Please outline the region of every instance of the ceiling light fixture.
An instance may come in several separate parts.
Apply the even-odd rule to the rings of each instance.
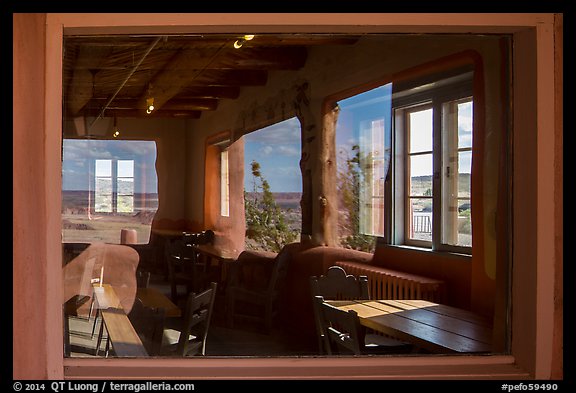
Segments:
[[[152,97],[146,99],[147,104],[147,108],[146,112],[147,114],[151,114],[154,109],[154,98]]]
[[[152,95],[152,88],[151,84],[149,84],[148,89],[148,97],[146,100],[146,105],[147,107],[146,112],[147,114],[151,114],[154,109],[154,98]]]
[[[120,133],[117,126],[117,119],[118,118],[114,117],[113,133],[113,137],[116,138],[120,135]]]
[[[252,40],[254,37],[254,35],[244,35],[243,37],[235,41],[234,46],[234,48],[238,49],[242,47],[245,42],[248,41]]]

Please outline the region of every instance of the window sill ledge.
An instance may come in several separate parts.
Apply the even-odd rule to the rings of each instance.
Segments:
[[[382,247],[394,248],[404,250],[431,254],[429,253],[460,259],[471,261],[473,256],[469,254],[460,253],[452,251],[440,250],[433,250],[429,248],[407,245],[391,245],[387,244]]]
[[[66,379],[122,378],[139,379],[171,379],[175,378],[196,379],[334,379],[427,379],[433,377],[437,379],[531,379],[530,375],[515,364],[514,357],[507,355],[484,355],[480,356],[460,355],[448,356],[365,357],[357,358],[331,358],[315,357],[293,358],[221,358],[155,359],[64,359],[64,375]]]

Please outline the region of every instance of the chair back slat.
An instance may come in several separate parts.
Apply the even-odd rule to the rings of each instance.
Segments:
[[[189,293],[181,332],[177,347],[177,352],[182,356],[187,356],[199,354],[205,355],[206,341],[209,329],[217,287],[217,283],[212,282],[208,289],[197,295],[194,293]]]
[[[347,274],[343,268],[338,266],[331,266],[328,270],[326,274],[319,277],[312,276],[310,281],[312,296],[320,295],[331,300],[350,300],[355,299],[366,300],[370,300],[367,276],[356,276]]]
[[[165,316],[165,310],[162,308],[154,308],[145,306],[139,298],[136,298],[132,309],[128,315],[129,320],[138,334],[148,354],[152,356],[160,354]]]
[[[327,339],[328,343],[326,350],[329,355],[333,355],[333,348],[340,354],[344,354],[349,351],[356,355],[360,355],[364,346],[364,333],[359,321],[357,313],[353,310],[345,311],[339,309],[325,302],[323,296],[316,296],[315,301],[319,309],[320,329]]]
[[[342,267],[338,266],[331,266],[328,270],[326,274],[319,277],[315,276],[310,277],[310,287],[313,303],[313,309],[320,353],[330,353],[330,344],[325,330],[322,325],[320,305],[314,297],[320,296],[324,299],[329,300],[370,300],[368,282],[367,276],[362,276],[356,277],[352,275],[348,275]]]

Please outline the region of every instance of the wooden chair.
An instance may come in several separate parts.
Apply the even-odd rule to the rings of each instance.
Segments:
[[[206,355],[206,345],[217,287],[217,283],[211,282],[210,288],[197,295],[191,292],[188,297],[184,316],[176,320],[176,324],[171,324],[167,322],[169,326],[163,331],[162,353],[166,355],[188,356],[201,355]]]
[[[129,320],[138,334],[146,350],[150,356],[160,355],[163,335],[163,331],[165,319],[165,310],[162,308],[153,308],[145,306],[140,299],[136,298],[132,309],[128,315]]]
[[[171,300],[175,303],[177,303],[180,296],[178,290],[178,285],[184,285],[186,288],[186,296],[195,289],[196,276],[196,272],[194,267],[193,260],[187,251],[184,242],[180,239],[171,239],[166,242],[166,259],[168,263],[169,280],[171,289]]]
[[[64,329],[64,350],[65,356],[69,356],[71,351],[70,336],[70,326],[69,317],[78,317],[78,309],[83,305],[88,302],[91,298],[90,296],[82,295],[75,295],[64,303],[63,307]]]
[[[136,274],[137,286],[139,288],[148,288],[149,286],[151,275],[151,271],[137,270]]]
[[[367,276],[360,276],[348,275],[342,267],[338,266],[331,266],[328,270],[326,274],[319,277],[314,276],[310,277],[310,289],[312,297],[313,309],[318,340],[319,351],[321,354],[326,353],[330,354],[330,345],[329,340],[325,333],[325,327],[323,326],[321,312],[319,305],[315,298],[321,295],[323,299],[332,300],[370,300],[368,281]],[[366,333],[364,329],[360,329],[361,334],[368,335],[367,339],[379,342],[381,346],[386,343],[389,347],[390,351],[404,352],[411,348],[410,344],[397,340],[391,338],[387,338],[377,334]],[[379,340],[375,337],[383,337]]]
[[[367,276],[362,276],[356,277],[352,275],[348,275],[342,267],[336,266],[331,266],[325,275],[310,277],[310,287],[313,309],[318,340],[319,353],[328,353],[328,347],[329,345],[328,338],[324,335],[320,318],[320,311],[318,304],[315,300],[315,296],[323,296],[324,299],[333,300],[350,300],[354,299],[361,300],[370,300],[368,282]]]
[[[356,312],[352,310],[344,311],[324,302],[323,296],[315,296],[314,300],[319,310],[319,318],[322,331],[328,342],[326,349],[328,355],[336,354],[341,355],[351,354],[358,355],[404,353],[408,353],[412,351],[412,346],[384,336],[376,334],[366,334],[365,329],[360,323],[359,318]]]
[[[243,262],[237,261],[231,265],[230,280],[226,289],[226,307],[227,325],[233,329],[235,317],[241,317],[254,320],[258,322],[263,322],[265,332],[270,332],[274,317],[278,314],[279,308],[279,303],[284,291],[285,283],[290,257],[290,252],[285,251],[285,246],[272,261],[271,273],[267,280],[259,287],[248,287],[242,277]],[[244,308],[238,307],[239,303],[243,304]]]

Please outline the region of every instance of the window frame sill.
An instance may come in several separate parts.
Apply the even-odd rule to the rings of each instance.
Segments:
[[[298,380],[309,379],[429,379],[433,377],[437,379],[498,379],[503,380],[532,379],[529,373],[516,365],[515,358],[510,355],[447,355],[372,357],[343,357],[327,358],[323,357],[241,358],[202,357],[182,359],[104,359],[68,358],[64,359],[64,379],[116,379],[120,378],[141,379],[201,379],[205,380],[234,379],[254,380],[259,379],[294,379]]]
[[[472,254],[463,253],[455,251],[449,250],[434,250],[430,248],[426,248],[412,245],[400,244],[386,244],[384,245],[378,245],[381,247],[386,247],[412,251],[424,253],[431,253],[454,258],[460,259],[464,259],[471,263],[472,260]]]

